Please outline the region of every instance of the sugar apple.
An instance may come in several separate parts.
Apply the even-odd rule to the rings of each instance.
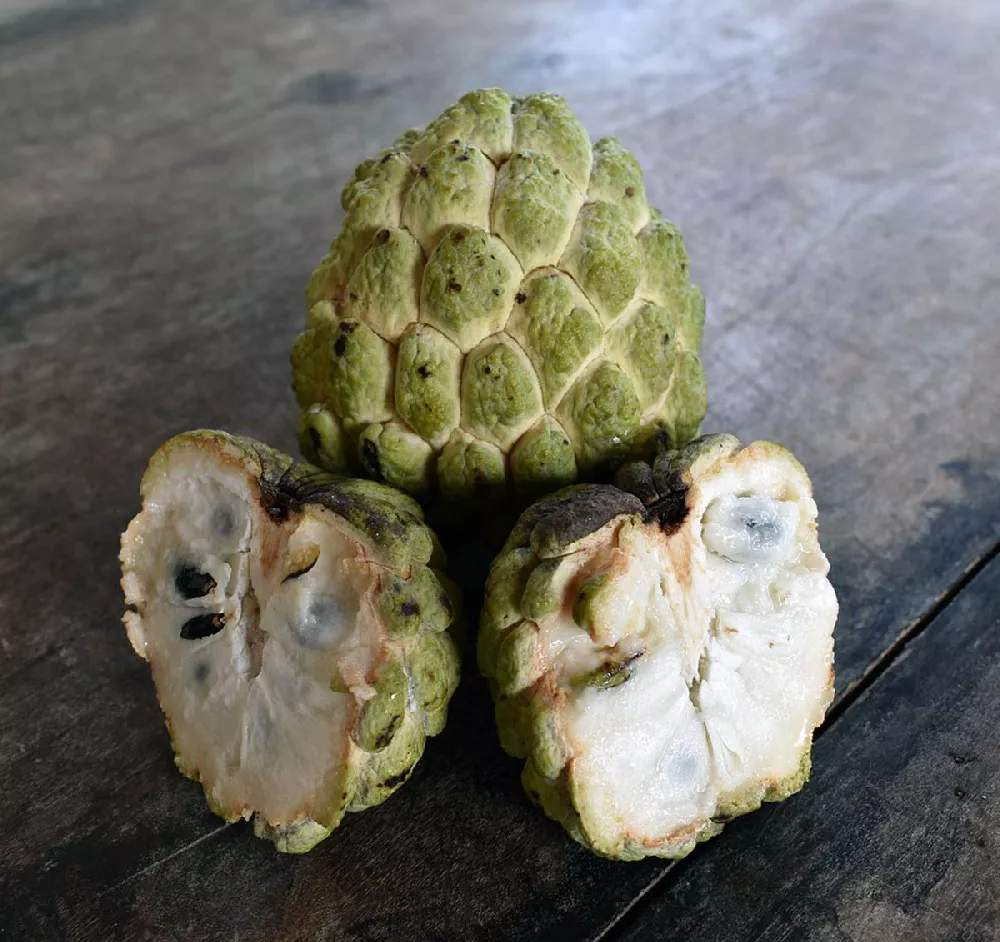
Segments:
[[[335,478],[327,472],[299,463],[257,442],[214,431],[194,431],[170,440],[154,454],[140,486],[144,505],[121,538],[126,633],[137,653],[149,661],[180,771],[201,783],[212,810],[228,820],[253,816],[256,834],[271,839],[280,851],[304,852],[328,835],[344,814],[380,803],[406,780],[430,736],[440,732],[458,676],[458,656],[448,631],[455,614],[451,587],[435,569],[443,563],[437,543],[413,500],[376,482]]]
[[[424,129],[408,131],[389,148],[359,166],[343,192],[344,226],[308,283],[306,328],[292,348],[293,384],[301,411],[298,441],[306,458],[333,471],[358,471],[421,497],[436,492],[453,497],[537,495],[579,479],[594,478],[663,433],[677,446],[696,435],[706,407],[706,379],[698,356],[705,310],[702,292],[689,282],[687,254],[678,229],[648,205],[638,161],[612,136],[592,142],[562,98],[546,93],[513,99],[497,88],[467,94]]]
[[[833,631],[838,606],[817,536],[817,512],[806,471],[784,447],[761,441],[744,448],[730,435],[702,438],[649,464],[633,463],[621,468],[614,485],[576,485],[536,503],[524,513],[490,572],[478,643],[479,664],[492,689],[502,746],[513,756],[526,758],[522,779],[526,791],[577,840],[602,855],[622,859],[683,856],[734,817],[796,792],[808,778],[812,733],[822,719],[833,690]]]

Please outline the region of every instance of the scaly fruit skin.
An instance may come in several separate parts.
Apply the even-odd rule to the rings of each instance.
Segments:
[[[479,630],[478,664],[492,692],[501,744],[511,756],[526,759],[521,782],[531,798],[583,845],[609,858],[682,857],[733,818],[797,792],[808,779],[812,735],[833,696],[833,628],[838,610],[816,534],[816,509],[808,477],[799,462],[781,446],[761,441],[744,448],[732,435],[712,435],[659,455],[653,464],[634,462],[620,468],[613,485],[575,485],[544,498],[524,512],[491,568]],[[656,768],[628,801],[615,794],[633,773],[622,769]],[[653,825],[641,820],[665,793],[680,811],[665,810]],[[661,787],[672,781],[660,768],[678,768],[679,792]],[[674,659],[650,681],[654,660]],[[608,767],[612,778],[597,780]]]
[[[165,443],[153,456],[141,483],[143,508],[123,535],[121,556],[128,636],[138,654],[150,662],[180,771],[202,784],[211,809],[229,821],[254,816],[255,834],[272,840],[279,851],[301,854],[329,835],[346,813],[381,803],[405,782],[423,752],[425,740],[443,729],[449,699],[458,682],[459,657],[451,635],[459,599],[443,573],[444,556],[415,501],[375,481],[342,478],[294,460],[254,440],[206,430],[185,433]],[[233,724],[244,731],[234,741]]]
[[[647,203],[640,165],[614,137],[592,142],[563,99],[547,93],[512,99],[496,88],[469,92],[423,130],[407,132],[391,147],[358,166],[341,199],[347,218],[307,286],[307,327],[292,347],[293,384],[301,411],[298,440],[307,459],[336,472],[362,472],[424,499],[436,492],[450,498],[482,501],[513,494],[522,500],[605,474],[628,456],[647,454],[659,439],[681,446],[696,435],[706,407],[706,383],[699,357],[705,298],[689,280],[686,250],[678,230]]]

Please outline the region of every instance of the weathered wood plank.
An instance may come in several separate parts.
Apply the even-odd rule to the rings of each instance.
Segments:
[[[54,4],[25,1],[0,12],[0,83],[5,145],[0,151],[0,782],[1,927],[15,937],[130,936],[132,924],[164,937],[187,918],[207,936],[236,918],[243,938],[306,936],[326,925],[333,937],[385,938],[404,931],[550,937],[603,925],[660,870],[655,864],[621,867],[590,858],[529,808],[494,737],[484,691],[473,681],[460,693],[451,726],[408,788],[381,810],[356,818],[307,861],[274,859],[240,827],[218,833],[195,788],[176,775],[145,666],[130,653],[118,623],[117,534],[135,508],[137,482],[148,453],[168,434],[196,425],[221,425],[292,447],[287,349],[301,321],[301,285],[339,220],[337,192],[356,161],[476,84],[563,90],[595,134],[617,131],[645,163],[652,199],[681,224],[710,304],[705,356],[715,396],[709,426],[786,441],[813,471],[844,616],[837,633],[841,688],[1000,537],[1000,438],[996,275],[1000,63],[994,53],[997,7],[989,2],[838,5],[831,0],[581,6],[557,1],[490,6],[488,30],[476,5],[440,0],[395,4],[301,0],[259,4],[135,1]],[[261,892],[234,916],[232,901],[250,874]],[[440,860],[440,880],[420,877],[422,859]],[[295,927],[296,901],[310,902],[308,920]]]
[[[802,795],[733,824],[724,839],[706,845],[678,867],[675,880],[622,931],[605,937],[633,940],[653,938],[777,940],[810,939],[994,942],[1000,928],[1000,741],[995,733],[1000,716],[1000,564],[997,557],[818,741],[813,781]]]

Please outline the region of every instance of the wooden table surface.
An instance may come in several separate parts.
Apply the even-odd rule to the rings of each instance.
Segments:
[[[458,940],[469,939],[1000,940],[1000,8],[996,0],[680,0],[673,2],[386,0],[2,0],[0,21],[0,937],[18,939]],[[738,821],[683,862],[612,863],[588,854],[530,806],[518,784],[519,764],[501,754],[484,685],[467,671],[444,735],[432,741],[410,784],[381,808],[352,817],[310,856],[289,858],[208,812],[198,787],[177,774],[146,665],[132,654],[119,621],[117,535],[138,506],[137,482],[148,456],[165,437],[189,427],[221,426],[294,448],[287,352],[304,316],[302,286],[341,220],[337,196],[355,163],[475,86],[562,92],[595,136],[616,133],[643,161],[650,198],[681,226],[709,306],[704,352],[713,402],[705,428],[784,441],[812,471],[841,614],[837,629],[838,698],[815,745],[813,781],[801,795]]]

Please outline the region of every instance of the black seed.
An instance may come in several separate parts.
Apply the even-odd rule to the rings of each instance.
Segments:
[[[346,351],[346,337],[342,334],[336,341],[333,348],[336,356],[343,356]]]
[[[191,599],[204,597],[216,588],[217,583],[210,574],[202,572],[192,566],[180,566],[175,571],[175,587],[179,595],[185,599]]]
[[[225,626],[225,617],[220,613],[206,613],[189,619],[180,629],[180,637],[185,640],[200,640],[219,633]]]
[[[517,304],[521,304],[525,303],[526,299],[526,295],[522,292],[518,292],[515,296],[515,300]]]
[[[420,606],[415,600],[405,600],[400,607],[400,612],[405,616],[412,616],[420,614]]]
[[[625,195],[630,198],[635,196],[635,188],[629,185],[625,190]]]
[[[274,502],[266,505],[266,512],[272,519],[278,522],[284,521],[288,518],[290,509],[286,503],[282,502]]]
[[[195,666],[194,675],[196,682],[202,683],[208,678],[210,668],[207,662],[201,662]]]
[[[318,561],[319,555],[317,555],[308,565],[301,569],[291,573],[283,579],[283,584],[293,579],[299,578],[312,570]]]
[[[417,374],[423,378],[427,378],[430,374],[430,372],[427,366],[423,364],[417,368]]]

